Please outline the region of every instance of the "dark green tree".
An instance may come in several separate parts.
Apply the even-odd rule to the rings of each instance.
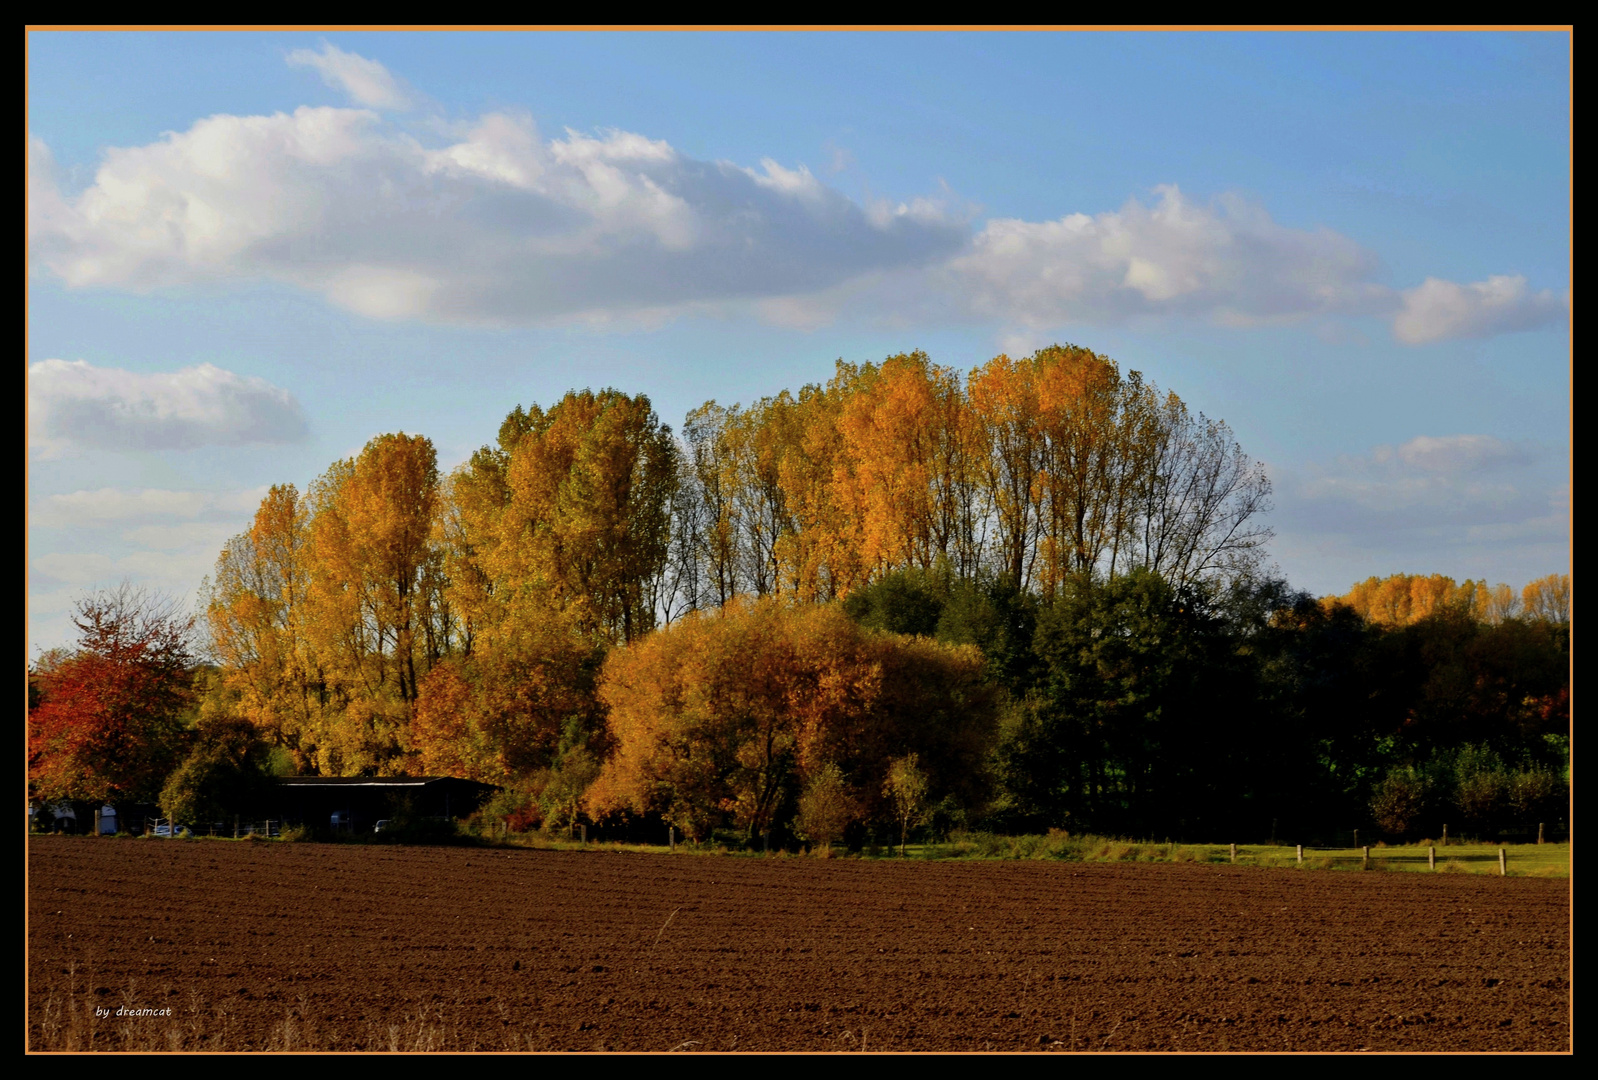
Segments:
[[[225,821],[236,815],[251,815],[264,806],[271,787],[271,747],[248,719],[226,714],[203,716],[195,729],[190,752],[169,778],[159,797],[163,813],[175,822],[191,823]]]

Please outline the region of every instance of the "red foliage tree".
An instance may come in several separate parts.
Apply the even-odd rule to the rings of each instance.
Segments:
[[[80,633],[77,651],[48,653],[33,672],[28,723],[29,796],[48,804],[64,801],[153,801],[184,748],[182,713],[192,704],[193,618],[182,614],[175,601],[126,585],[80,599],[72,620]]]

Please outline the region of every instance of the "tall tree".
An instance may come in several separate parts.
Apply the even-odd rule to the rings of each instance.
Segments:
[[[511,497],[502,514],[495,573],[513,588],[548,590],[561,605],[579,613],[579,623],[613,640],[629,641],[654,628],[653,582],[666,568],[672,500],[677,481],[677,450],[668,427],[661,425],[646,398],[609,391],[571,393],[547,412],[533,411],[528,428],[511,453],[506,475]]]
[[[308,509],[293,485],[274,485],[260,504],[250,529],[226,543],[210,579],[203,586],[212,649],[222,665],[226,687],[238,696],[238,712],[255,724],[270,742],[298,753],[301,734],[313,726],[312,716],[319,710],[321,681],[306,637],[307,599],[310,578]]]
[[[968,388],[972,412],[985,444],[983,458],[986,495],[995,517],[996,569],[1025,589],[1031,586],[1039,536],[1042,525],[1038,511],[1039,478],[1043,457],[1043,437],[1040,426],[1038,397],[1031,364],[1001,355],[971,373]]]
[[[39,699],[30,706],[28,721],[28,795],[46,803],[152,801],[184,750],[183,714],[192,706],[193,618],[182,613],[175,601],[125,584],[91,594],[77,601],[72,620],[79,633],[76,651],[52,654],[35,675]]]
[[[313,765],[324,774],[347,775],[408,770],[404,746],[410,714],[428,667],[449,650],[453,620],[443,595],[442,556],[433,539],[439,505],[439,480],[434,449],[429,439],[401,434],[374,437],[355,460],[336,463],[312,487],[308,637],[326,683],[329,706],[317,731]]]

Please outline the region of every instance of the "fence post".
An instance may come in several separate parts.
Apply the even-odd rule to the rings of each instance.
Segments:
[[[579,825],[580,835],[580,841],[582,845],[586,846],[586,842],[587,838],[586,833],[586,824]]]
[[[1354,829],[1353,834],[1354,838],[1353,845],[1356,849],[1360,847],[1359,840],[1359,829]]]
[[[669,847],[671,851],[675,851],[675,830],[674,826],[669,826],[668,832],[669,842]]]
[[[1230,846],[1230,859],[1231,863],[1235,864],[1237,859],[1237,845],[1233,842]]]
[[[1507,860],[1505,848],[1500,847],[1499,854],[1500,876],[1507,876]]]
[[[1540,845],[1544,843],[1544,823],[1539,823],[1537,843]]]
[[[1362,850],[1362,870],[1369,869],[1369,846],[1365,846]]]
[[[1297,844],[1297,861],[1300,866],[1303,862],[1303,844]]]
[[[1442,830],[1441,845],[1445,847],[1447,846],[1448,840],[1447,825],[1443,824]]]
[[[1428,866],[1430,870],[1435,870],[1436,849],[1435,845],[1428,848]]]

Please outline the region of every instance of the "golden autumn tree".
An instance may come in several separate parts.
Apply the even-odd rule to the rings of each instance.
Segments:
[[[1459,584],[1445,574],[1415,575],[1400,573],[1382,577],[1372,577],[1354,585],[1346,595],[1326,598],[1326,603],[1347,605],[1369,622],[1387,626],[1405,626],[1445,613],[1460,613],[1493,626],[1515,618],[1559,624],[1569,620],[1569,575],[1550,575],[1527,584],[1518,596],[1507,583],[1489,587],[1486,582],[1467,580]]]
[[[787,425],[773,434],[784,447],[780,471],[782,488],[794,527],[781,538],[777,552],[783,585],[790,594],[806,602],[831,600],[868,581],[871,570],[867,549],[861,487],[854,473],[858,462],[849,455],[840,426],[841,408],[864,380],[872,379],[874,372],[839,361],[835,376],[825,388],[811,385],[802,389],[795,407],[783,417]]]
[[[1522,591],[1522,607],[1527,618],[1557,624],[1569,624],[1571,612],[1571,580],[1568,574],[1552,574],[1528,583]]]
[[[862,630],[836,605],[794,605],[772,598],[686,618],[608,657],[600,682],[613,751],[587,798],[592,814],[660,812],[691,836],[704,837],[715,824],[734,823],[751,838],[784,821],[807,782],[827,765],[835,765],[865,792],[881,792],[891,757],[908,750],[935,764],[928,770],[938,791],[968,797],[978,790],[981,763],[993,736],[993,704],[978,650]]]
[[[671,501],[677,480],[676,448],[668,429],[659,423],[646,397],[606,392],[572,392],[546,412],[535,406],[527,412],[526,429],[510,451],[505,476],[509,499],[499,513],[493,554],[485,556],[489,576],[511,591],[540,591],[574,614],[579,625],[617,641],[629,641],[648,632],[656,623],[649,582],[664,570],[668,551]]]
[[[858,521],[856,528],[861,558],[873,575],[905,565],[930,569],[940,557],[956,565],[971,564],[969,546],[974,523],[975,478],[961,418],[963,402],[957,373],[933,365],[924,352],[891,356],[879,366],[864,365],[850,384],[841,385],[838,421],[845,466],[834,471],[838,499]]]
[[[1383,578],[1373,577],[1355,585],[1345,596],[1336,599],[1354,610],[1370,623],[1391,626],[1406,626],[1449,610],[1474,614],[1477,598],[1477,583],[1470,580],[1458,585],[1451,577],[1439,574],[1423,576],[1398,573]]]
[[[734,498],[741,527],[742,570],[751,593],[758,597],[777,594],[783,589],[784,552],[797,525],[783,469],[802,436],[794,397],[785,391],[772,398],[763,399],[747,410],[730,412],[726,429],[734,459]]]
[[[1225,424],[1191,412],[1175,394],[1163,394],[1135,371],[1122,375],[1114,361],[1079,347],[1055,345],[1018,360],[1002,355],[972,371],[966,383],[919,352],[890,356],[879,365],[839,362],[829,383],[761,401],[747,411],[708,405],[691,416],[693,453],[719,463],[720,488],[704,479],[704,497],[716,503],[730,489],[726,506],[702,517],[719,540],[722,564],[736,547],[747,592],[820,600],[840,597],[895,569],[945,564],[964,581],[986,572],[1050,594],[1081,573],[1111,578],[1144,567],[1183,585],[1201,578],[1251,573],[1271,532],[1260,521],[1269,508],[1270,483],[1261,463],[1247,458]]]
[[[1480,621],[1493,625],[1497,625],[1517,616],[1521,609],[1521,600],[1510,586],[1503,583],[1490,587],[1484,581],[1477,583],[1471,609]]]
[[[316,734],[314,765],[322,774],[349,775],[408,770],[405,750],[410,713],[428,668],[449,650],[454,624],[443,595],[442,557],[433,540],[438,510],[439,482],[435,451],[429,439],[401,434],[374,437],[356,459],[336,463],[312,486],[306,636],[316,657],[329,708]]]
[[[1040,406],[1032,364],[1001,355],[971,373],[968,383],[970,406],[984,446],[982,474],[988,501],[994,515],[995,537],[994,562],[998,571],[1024,589],[1029,588],[1042,523],[1038,510],[1044,445],[1040,422]]]
[[[440,661],[423,681],[410,728],[410,741],[424,773],[453,775],[501,785],[542,771],[559,770],[570,755],[601,755],[604,750],[602,721],[593,689],[603,650],[572,627],[557,610],[547,610],[536,618],[527,613],[482,638],[473,653]]]
[[[1121,435],[1121,377],[1113,362],[1082,348],[1055,346],[1038,352],[1032,359],[1037,395],[1037,419],[1042,441],[1038,498],[1043,537],[1040,554],[1040,590],[1047,595],[1054,595],[1070,576],[1095,571],[1126,519],[1118,514],[1124,481],[1138,462]]]
[[[321,707],[315,693],[315,664],[305,637],[306,600],[309,581],[307,508],[293,485],[274,485],[262,501],[249,530],[231,539],[220,554],[214,572],[202,588],[213,651],[222,666],[224,686],[237,697],[238,709],[272,743],[298,754],[301,733],[310,727],[313,714]]]

